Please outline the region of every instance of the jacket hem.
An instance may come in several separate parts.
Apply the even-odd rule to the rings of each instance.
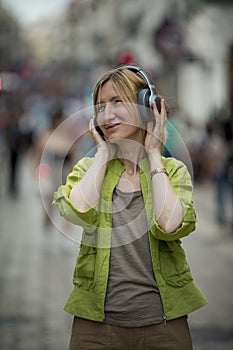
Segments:
[[[167,320],[171,320],[191,313],[206,305],[207,301],[203,295],[197,287],[193,281],[188,283],[182,287],[173,287],[169,285],[166,285],[166,291],[164,288],[160,288],[160,293],[162,300],[165,315]],[[182,300],[182,303],[176,301],[178,300]]]
[[[75,316],[95,321],[103,322],[105,317],[103,312],[104,308],[104,303],[103,298],[99,295],[93,292],[84,290],[78,287],[74,287],[64,307],[65,311]]]

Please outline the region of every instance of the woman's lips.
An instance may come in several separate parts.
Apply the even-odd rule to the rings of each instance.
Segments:
[[[121,124],[119,123],[115,123],[113,124],[112,124],[105,126],[105,129],[108,130],[112,130],[116,128]]]

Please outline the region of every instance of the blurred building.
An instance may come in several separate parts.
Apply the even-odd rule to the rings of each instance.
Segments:
[[[140,65],[150,72],[156,80],[160,92],[165,95],[170,105],[178,105],[183,114],[199,126],[204,123],[215,110],[223,106],[232,107],[233,82],[231,77],[232,73],[233,39],[233,3],[229,0],[215,1],[191,0],[119,0],[73,0],[64,13],[58,17],[33,26],[27,34],[35,49],[36,57],[43,64],[47,61],[52,61],[62,65],[67,73],[71,70],[71,77],[79,81],[80,85],[91,80],[96,72],[96,67],[104,67],[115,66],[121,63],[120,57],[133,57],[133,63]]]

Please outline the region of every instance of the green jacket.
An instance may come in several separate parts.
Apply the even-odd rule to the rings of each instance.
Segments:
[[[84,318],[97,321],[103,321],[105,317],[104,312],[104,305],[108,280],[112,221],[112,194],[125,167],[115,158],[109,164],[101,190],[101,198],[95,207],[91,208],[85,212],[79,212],[69,199],[70,190],[82,177],[92,163],[93,158],[83,158],[76,165],[68,177],[65,185],[60,186],[54,197],[54,202],[59,208],[61,214],[66,219],[74,224],[82,226],[83,230],[82,240],[73,277],[74,288],[65,306],[65,310],[74,315]],[[187,314],[205,305],[206,300],[195,285],[182,247],[180,239],[195,230],[196,216],[193,206],[192,195],[192,184],[190,176],[184,164],[173,158],[164,158],[163,160],[173,187],[180,199],[183,206],[184,215],[182,226],[172,233],[165,233],[155,220],[153,212],[152,184],[151,182],[149,161],[146,157],[140,163],[140,178],[143,197],[145,205],[149,231],[149,238],[153,267],[161,297],[165,316],[167,320],[173,319]]]

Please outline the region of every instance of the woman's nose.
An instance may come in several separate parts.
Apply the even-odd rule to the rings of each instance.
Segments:
[[[114,118],[115,114],[114,106],[113,106],[111,102],[106,104],[105,113],[105,119],[108,120]]]

